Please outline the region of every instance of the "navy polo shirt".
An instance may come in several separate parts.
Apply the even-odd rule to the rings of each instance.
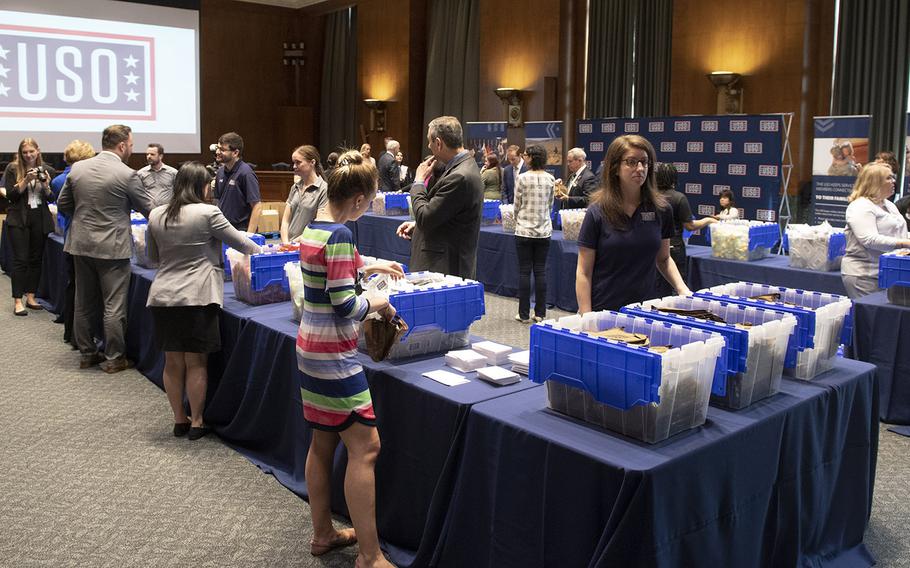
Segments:
[[[217,170],[214,196],[220,209],[228,221],[237,228],[245,229],[248,224],[253,205],[261,201],[259,183],[258,178],[250,166],[242,160],[238,160],[231,171],[227,171],[223,165]]]
[[[640,205],[631,218],[628,228],[616,229],[609,224],[601,206],[591,205],[587,210],[578,238],[578,246],[596,250],[592,279],[591,301],[593,311],[616,310],[626,305],[654,298],[657,273],[655,262],[663,240],[675,235],[671,208],[656,209],[652,206]]]

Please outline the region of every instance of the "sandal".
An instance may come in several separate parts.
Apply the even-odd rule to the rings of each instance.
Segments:
[[[337,532],[334,538],[326,544],[321,544],[311,540],[311,549],[310,551],[312,556],[321,556],[333,550],[346,547],[351,546],[357,543],[356,534],[352,528]]]

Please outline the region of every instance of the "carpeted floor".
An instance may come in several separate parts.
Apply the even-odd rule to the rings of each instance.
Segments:
[[[191,566],[335,567],[352,565],[356,547],[317,559],[307,553],[312,530],[308,505],[212,436],[193,442],[171,437],[171,414],[164,394],[135,370],[109,376],[97,369],[79,371],[77,354],[62,343],[62,328],[45,312],[32,312],[27,318],[13,317],[8,276],[0,277],[0,371],[0,567]],[[882,567],[910,565],[910,439],[881,429],[874,510],[866,540]],[[512,320],[517,310],[516,300],[487,295],[487,316],[471,330],[493,340],[527,347],[527,326]]]

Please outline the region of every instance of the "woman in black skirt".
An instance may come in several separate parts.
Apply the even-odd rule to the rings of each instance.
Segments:
[[[260,247],[231,226],[217,206],[205,203],[205,191],[210,179],[206,168],[198,162],[189,162],[181,167],[175,179],[172,198],[169,204],[156,207],[149,215],[147,242],[149,259],[158,262],[158,272],[151,286],[147,303],[153,315],[156,346],[165,352],[164,385],[174,416],[174,435],[178,437],[188,434],[189,439],[193,440],[203,437],[209,430],[202,423],[207,386],[207,354],[221,350],[219,313],[223,298],[222,241],[232,247],[247,254],[260,253]],[[183,401],[185,390],[189,399],[192,421],[187,417]]]
[[[4,184],[9,205],[7,219],[8,233],[13,252],[11,280],[15,315],[24,317],[28,313],[25,307],[39,311],[42,307],[37,304],[35,297],[41,274],[43,252],[47,235],[55,230],[48,204],[55,199],[49,182],[56,176],[56,172],[44,164],[38,144],[33,138],[26,138],[20,142],[15,160],[7,167],[4,176]]]

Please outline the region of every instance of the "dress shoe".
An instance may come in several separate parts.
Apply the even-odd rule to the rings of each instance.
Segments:
[[[43,310],[42,306],[38,304],[31,304],[26,302],[25,306],[29,309],[34,310]]]
[[[194,441],[199,439],[205,436],[211,432],[211,429],[203,426],[204,427],[190,427],[187,437],[190,440]]]
[[[134,363],[125,357],[120,357],[115,359],[104,361],[100,366],[103,371],[109,374],[113,374],[133,367]]]
[[[83,354],[80,361],[80,369],[86,369],[97,365],[105,360],[104,355],[98,352],[90,354]]]
[[[191,424],[189,421],[184,423],[175,423],[173,429],[173,435],[176,437],[182,437],[186,435],[190,430]]]
[[[14,309],[14,315],[17,316],[27,316],[28,314],[27,310],[23,309],[18,311]]]

